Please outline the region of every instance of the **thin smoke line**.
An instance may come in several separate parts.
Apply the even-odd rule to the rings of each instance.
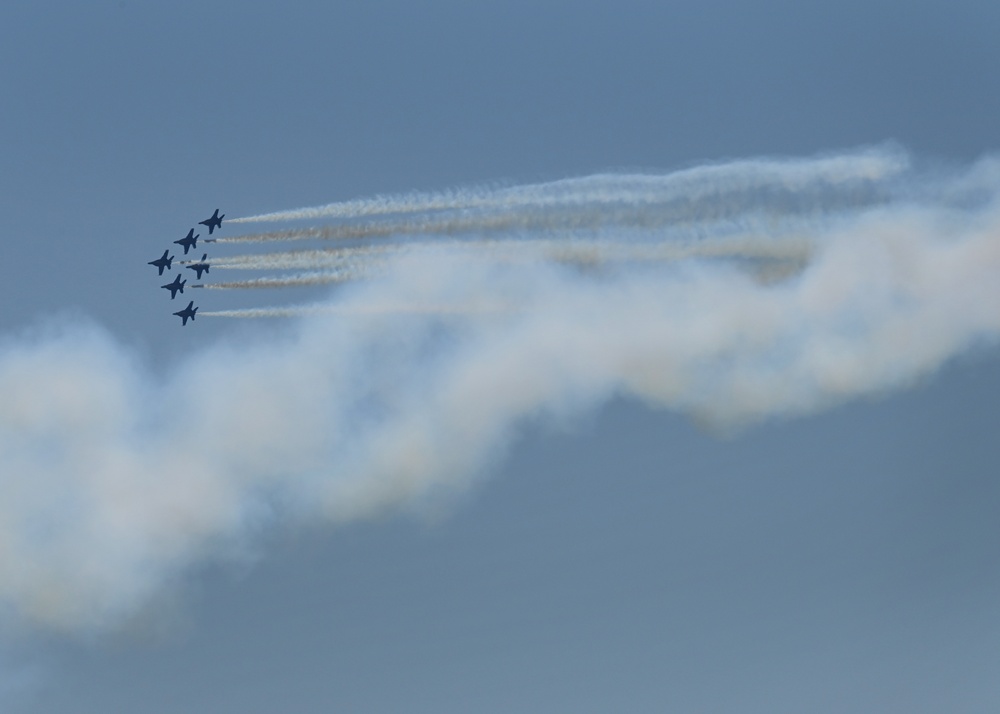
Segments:
[[[549,261],[591,264],[634,262],[674,261],[692,258],[805,259],[815,250],[815,242],[797,233],[776,239],[754,233],[700,241],[639,241],[628,243],[606,239],[580,240],[482,240],[473,242],[445,241],[400,244],[389,246],[365,246],[241,255],[210,261],[211,267],[226,270],[316,269],[331,268],[335,271],[282,278],[259,278],[261,285],[293,284],[297,281],[317,280],[323,282],[361,277],[383,267],[391,256],[410,255],[431,252],[469,259],[493,261]],[[254,281],[242,281],[239,286],[252,285]]]
[[[362,316],[369,315],[402,315],[470,316],[496,314],[508,314],[519,310],[511,305],[502,303],[487,303],[475,305],[431,304],[401,304],[390,305],[349,305],[317,304],[198,312],[200,316],[236,318],[260,318],[293,317],[320,315]]]
[[[655,204],[676,196],[691,200],[726,192],[751,190],[763,186],[782,187],[793,191],[820,179],[824,185],[879,182],[897,175],[908,167],[908,157],[901,152],[882,149],[816,159],[755,160],[697,167],[663,175],[641,174],[607,174],[499,189],[483,188],[459,189],[443,192],[388,195],[231,219],[230,223],[241,223],[313,219],[325,217],[347,219],[383,215],[471,209],[507,209],[610,204]]]
[[[335,271],[333,272],[322,272],[306,273],[288,276],[282,276],[264,277],[239,281],[230,281],[214,283],[205,283],[193,285],[190,287],[214,290],[243,289],[276,288],[332,284],[355,281],[367,276],[363,271]]]

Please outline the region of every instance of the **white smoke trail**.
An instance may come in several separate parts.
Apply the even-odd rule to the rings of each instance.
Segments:
[[[506,211],[465,209],[457,213],[430,213],[405,220],[373,221],[295,228],[206,240],[221,244],[262,243],[313,240],[353,241],[377,239],[412,239],[419,236],[478,238],[487,234],[503,233],[535,239],[547,233],[566,239],[585,236],[597,229],[613,227],[653,230],[661,237],[675,240],[690,239],[693,231],[709,223],[723,224],[728,218],[732,223],[735,218],[744,230],[770,222],[777,213],[786,222],[797,216],[799,222],[807,222],[810,212],[828,215],[838,204],[844,209],[854,210],[863,205],[884,201],[885,197],[876,192],[860,193],[854,191],[841,196],[823,195],[822,204],[810,203],[791,205],[775,196],[712,196],[694,200],[690,197],[637,206],[616,207],[601,203],[576,205],[558,210],[546,206],[532,207],[518,206]]]
[[[216,290],[295,287],[342,283],[374,276],[376,271],[344,270],[331,271],[302,273],[288,276],[267,277],[238,281],[198,284],[190,287]],[[203,312],[199,314],[209,314]]]
[[[764,186],[798,192],[806,188],[818,188],[881,181],[898,174],[908,167],[907,155],[897,150],[882,148],[817,159],[756,160],[697,167],[665,175],[629,174],[604,174],[539,184],[501,188],[464,189],[437,193],[416,193],[357,200],[232,219],[231,223],[302,220],[325,218],[353,219],[379,215],[467,209],[507,209],[608,204],[656,204],[678,199],[693,201],[724,194],[751,192]]]
[[[638,241],[569,239],[501,240],[405,242],[388,245],[362,246],[278,252],[231,256],[210,261],[212,268],[244,270],[333,268],[345,280],[358,277],[384,264],[388,256],[420,252],[447,252],[451,257],[463,255],[469,259],[496,261],[554,261],[574,263],[597,264],[619,261],[668,261],[699,257],[732,258],[750,258],[784,260],[806,259],[815,247],[810,239],[800,233],[778,236],[765,236],[760,233],[721,235],[712,239],[694,242],[636,240]],[[313,283],[280,282],[285,278],[263,278],[239,287],[303,284]]]
[[[584,271],[543,261],[468,260],[468,252],[446,248],[389,255],[382,278],[338,288],[335,299],[263,338],[216,344],[191,355],[164,378],[149,374],[132,353],[96,326],[63,323],[3,340],[0,350],[0,607],[55,629],[112,627],[205,558],[223,557],[273,519],[347,521],[468,486],[492,462],[521,418],[593,408],[617,394],[726,426],[814,411],[859,395],[906,386],[969,347],[1000,338],[1000,162],[987,160],[948,180],[897,177],[919,187],[920,200],[896,200],[815,222],[802,240],[809,249],[798,274],[780,282],[761,283],[730,261],[697,256],[695,260],[624,263],[606,271]],[[799,185],[838,181],[842,165],[827,159],[799,164]]]
[[[293,251],[236,256],[209,260],[211,268],[244,270],[265,269],[314,269],[325,268],[338,269],[346,273],[355,270],[363,270],[365,266],[375,264],[377,258],[388,254],[394,248],[387,246],[367,246],[322,250]]]
[[[484,302],[479,304],[384,304],[341,306],[327,303],[281,307],[255,308],[200,312],[199,315],[209,317],[254,318],[296,317],[321,315],[358,316],[394,316],[425,315],[438,317],[457,316],[468,316],[511,313],[518,310],[510,304]]]
[[[402,235],[410,236],[424,234],[447,235],[462,233],[478,233],[519,228],[541,228],[553,222],[549,215],[534,216],[519,214],[486,215],[479,213],[474,215],[439,217],[428,216],[415,220],[354,223],[290,229],[217,238],[212,241],[219,243],[261,243],[306,240],[353,240],[379,238]]]

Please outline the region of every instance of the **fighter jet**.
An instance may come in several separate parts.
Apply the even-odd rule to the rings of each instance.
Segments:
[[[199,224],[204,225],[208,228],[210,236],[215,228],[221,228],[222,220],[225,216],[225,214],[219,215],[219,209],[215,209],[213,215],[207,219],[199,222]]]
[[[147,262],[149,264],[158,267],[159,275],[163,275],[164,268],[170,269],[173,258],[173,256],[168,257],[168,250],[165,250],[162,257],[156,260]]]
[[[172,313],[182,318],[182,326],[185,326],[187,321],[190,318],[193,322],[196,313],[199,308],[193,306],[193,301],[191,301],[187,307],[180,311]]]
[[[170,290],[171,295],[171,299],[174,299],[178,291],[183,294],[186,281],[181,279],[181,275],[177,274],[175,278],[172,282],[160,287],[162,288]]]
[[[209,273],[210,264],[206,261],[207,257],[207,253],[202,255],[203,256],[200,262],[194,263],[185,267],[196,271],[197,277],[200,281],[203,272]]]
[[[189,248],[194,248],[197,244],[197,240],[200,236],[200,234],[194,234],[194,229],[190,229],[186,237],[173,242],[182,246],[183,246],[185,256],[188,252]]]

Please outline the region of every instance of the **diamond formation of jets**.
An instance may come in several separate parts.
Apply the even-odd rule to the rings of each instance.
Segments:
[[[182,247],[186,256],[191,248],[196,248],[200,236],[192,227],[185,237],[172,242]],[[171,300],[176,298],[177,293],[183,294],[187,282],[178,273],[173,281],[159,287],[169,291]],[[170,270],[175,256],[170,255],[167,248],[161,257],[148,263],[158,269],[158,274],[163,275],[164,270]],[[214,213],[207,219],[198,223],[207,227],[210,236],[217,227],[221,229],[222,221],[226,214],[219,214],[219,209],[215,209]],[[186,325],[189,319],[193,321],[199,308],[194,306],[194,302],[190,301],[187,307],[172,314],[182,318],[182,327]],[[208,273],[210,265],[207,259],[207,253],[204,253],[200,261],[185,266],[195,271],[200,281],[203,273]],[[215,242],[215,239],[206,239],[206,242]],[[192,287],[202,287],[200,284]]]

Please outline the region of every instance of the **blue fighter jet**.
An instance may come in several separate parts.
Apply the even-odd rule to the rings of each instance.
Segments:
[[[172,282],[160,287],[162,288],[170,290],[172,300],[176,297],[177,292],[183,293],[186,280],[182,280],[179,273]]]
[[[207,219],[199,222],[199,224],[204,225],[208,228],[210,236],[215,228],[221,228],[222,220],[226,214],[219,215],[219,209],[215,209],[213,215]]]
[[[182,246],[183,246],[185,256],[188,252],[189,248],[195,248],[200,234],[194,234],[194,229],[190,229],[186,237],[173,242]]]
[[[148,264],[156,266],[159,271],[159,275],[162,275],[165,268],[170,270],[173,256],[168,257],[168,250],[165,250],[162,257],[156,260],[147,262]]]
[[[182,318],[182,326],[185,326],[189,318],[194,321],[196,312],[199,308],[193,306],[193,301],[191,301],[187,307],[180,311],[172,313]]]
[[[210,265],[206,260],[207,258],[207,253],[202,256],[201,261],[185,266],[189,269],[196,270],[197,278],[200,280],[202,276],[202,272],[208,273]]]

